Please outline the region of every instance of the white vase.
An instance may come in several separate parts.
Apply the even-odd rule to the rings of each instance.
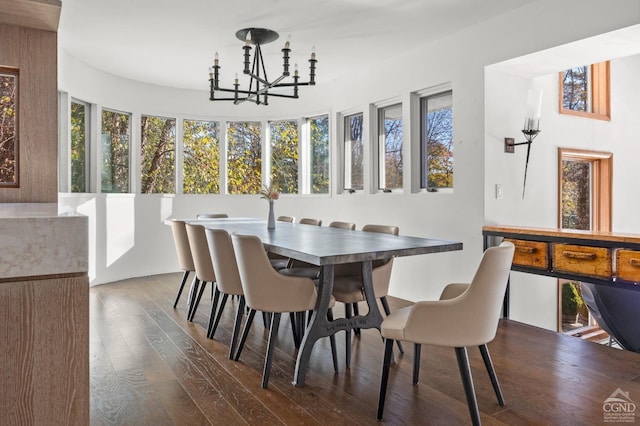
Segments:
[[[269,206],[268,221],[267,228],[270,229],[274,229],[275,227],[275,218],[273,206],[274,206],[274,202],[273,200],[269,200]]]

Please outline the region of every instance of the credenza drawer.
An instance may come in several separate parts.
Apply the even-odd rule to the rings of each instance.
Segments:
[[[559,244],[553,244],[553,270],[607,278],[612,276],[612,261],[610,249],[599,247],[590,247],[577,245]]]
[[[547,249],[547,243],[534,241],[511,239],[505,239],[505,241],[509,241],[514,244],[515,248],[513,263],[514,265],[530,267],[548,270],[549,263]]]
[[[640,282],[640,251],[626,250],[621,249],[616,252],[616,265],[617,277],[623,280],[627,281]]]

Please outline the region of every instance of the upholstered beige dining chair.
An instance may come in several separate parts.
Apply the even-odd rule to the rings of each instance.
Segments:
[[[181,283],[176,296],[173,307],[176,308],[182,293],[184,287],[190,273],[195,271],[195,268],[190,247],[186,229],[186,223],[183,221],[175,219],[171,221],[171,226],[172,234],[177,254],[180,269],[184,272]],[[194,282],[199,281],[196,275]]]
[[[318,219],[310,218],[302,218],[299,220],[299,224],[311,225],[316,226],[321,226],[322,224],[322,220]]]
[[[355,264],[341,265],[336,270],[334,281],[333,295],[337,301],[345,304],[345,318],[351,318],[353,314],[358,315],[358,303],[366,300],[362,279],[361,268],[361,263]],[[374,261],[372,267],[372,278],[375,298],[380,300],[386,315],[390,315],[390,310],[387,298],[393,263],[393,259],[384,260]],[[362,227],[362,231],[369,232],[385,233],[395,235],[399,235],[399,228],[395,226],[368,224]],[[350,368],[351,351],[351,331],[346,329],[345,338],[346,364],[347,368]],[[397,342],[400,352],[403,352],[402,344]],[[356,335],[360,331],[356,329]]]
[[[329,227],[336,228],[346,229],[351,230],[355,230],[356,226],[356,224],[354,223],[338,221],[334,221],[329,224]]]
[[[235,296],[239,296],[239,301],[236,314],[229,352],[229,359],[232,359],[235,353],[239,331],[245,308],[245,300],[235,255],[230,235],[225,230],[215,229],[206,229],[206,234],[213,267],[216,279],[216,287],[218,291],[223,296],[218,305],[217,299],[215,296],[211,308],[211,314],[207,332],[207,337],[213,339],[223,311],[229,295]]]
[[[206,213],[202,214],[198,214],[197,216],[197,219],[208,219],[223,218],[227,218],[229,217],[228,214],[222,213]]]
[[[439,301],[423,301],[397,311],[388,316],[382,323],[381,332],[385,340],[385,348],[377,414],[378,421],[382,419],[394,340],[414,343],[416,348],[413,381],[417,384],[421,344],[454,347],[473,425],[480,425],[480,417],[466,347],[478,345],[500,406],[504,406],[504,400],[489,353],[487,346],[495,337],[514,252],[514,244],[504,241],[500,246],[487,249],[470,284],[451,284],[444,289]]]
[[[272,313],[269,338],[263,373],[262,387],[267,388],[273,355],[277,338],[281,314],[287,312],[292,313],[306,312],[315,308],[317,297],[316,286],[312,280],[304,277],[283,276],[272,268],[269,262],[261,240],[255,236],[232,234],[232,240],[236,256],[241,282],[247,305],[250,310],[236,354],[235,359],[239,359],[255,314],[257,310]],[[337,359],[334,336],[330,336],[332,353],[335,371],[337,371]],[[327,314],[330,320],[332,319],[332,303]]]
[[[192,321],[195,315],[207,283],[211,283],[212,287],[212,293],[217,291],[215,286],[216,278],[213,267],[205,232],[205,228],[201,225],[193,224],[187,224],[186,227],[190,247],[193,258],[196,274],[202,284],[199,290],[197,285],[193,286],[190,298],[192,302],[187,315],[188,321]]]
[[[291,223],[295,222],[295,217],[291,216],[279,216],[276,221],[283,222]]]

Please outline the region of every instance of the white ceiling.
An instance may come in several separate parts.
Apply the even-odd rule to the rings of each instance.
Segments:
[[[280,50],[290,33],[291,37],[291,63],[299,63],[301,75],[305,81],[308,73],[308,59],[313,45],[317,52],[317,81],[319,86],[348,72],[356,75],[399,52],[408,50],[529,3],[534,0],[247,0],[234,2],[213,0],[63,0],[59,31],[59,46],[72,56],[103,71],[139,81],[171,87],[208,90],[208,67],[212,65],[214,53],[219,51],[222,83],[229,86],[236,72],[242,73],[242,42],[235,38],[236,30],[249,27],[264,27],[280,32],[280,40],[262,47],[270,79],[280,73],[282,60]]]

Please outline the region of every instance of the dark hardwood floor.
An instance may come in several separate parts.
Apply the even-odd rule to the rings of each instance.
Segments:
[[[211,303],[204,296],[193,323],[186,321],[186,289],[177,310],[172,307],[181,274],[169,274],[134,279],[93,287],[91,291],[90,326],[91,424],[168,425],[235,424],[378,424],[375,418],[383,345],[377,330],[363,330],[362,337],[353,339],[352,368],[344,369],[344,332],[337,335],[341,369],[338,375],[333,373],[328,338],[315,345],[305,386],[297,388],[291,384],[296,356],[288,320],[283,317],[268,390],[260,388],[267,334],[257,317],[239,363],[227,359],[236,302],[228,304],[214,340],[205,338]],[[640,406],[640,354],[619,350],[510,321],[501,321],[496,339],[489,346],[506,401],[505,408],[498,405],[478,350],[471,348],[469,353],[483,424],[565,424],[570,425],[603,423],[603,403],[618,387]],[[383,424],[432,425],[471,424],[453,349],[425,346],[422,351],[420,385],[411,385],[413,349],[407,343],[404,356],[396,353],[396,364],[392,367]],[[407,305],[403,301],[391,298],[392,309]],[[335,317],[344,312],[337,305]]]

